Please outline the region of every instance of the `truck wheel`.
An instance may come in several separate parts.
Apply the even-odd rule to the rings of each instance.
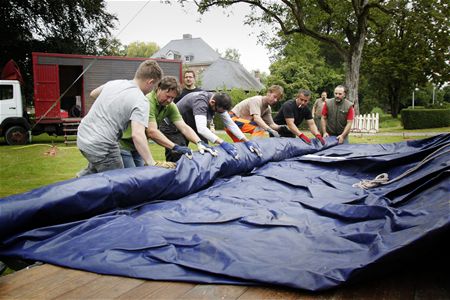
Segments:
[[[5,139],[8,145],[23,145],[27,143],[29,137],[28,132],[24,127],[18,126],[12,126],[6,131],[5,135]]]

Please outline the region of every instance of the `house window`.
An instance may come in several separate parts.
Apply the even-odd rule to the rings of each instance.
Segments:
[[[187,62],[191,62],[193,60],[193,56],[191,55],[187,55],[189,56],[185,56],[185,61]]]

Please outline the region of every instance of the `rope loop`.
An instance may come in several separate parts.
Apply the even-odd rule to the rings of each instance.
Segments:
[[[381,185],[385,185],[401,179],[406,176],[420,168],[424,164],[439,156],[450,152],[450,150],[448,149],[439,153],[442,150],[450,146],[450,144],[446,144],[434,151],[413,167],[407,170],[403,173],[397,177],[389,181],[388,173],[384,173],[380,174],[371,180],[362,180],[359,182],[352,185],[352,187],[356,187],[364,189],[369,189]]]

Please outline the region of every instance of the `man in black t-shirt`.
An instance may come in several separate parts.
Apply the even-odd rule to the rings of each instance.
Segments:
[[[191,70],[188,70],[184,72],[184,87],[181,92],[180,95],[175,98],[173,102],[176,103],[182,99],[183,97],[192,92],[202,91],[202,89],[197,87],[196,84],[196,77],[195,72]]]
[[[325,141],[316,126],[313,120],[311,111],[307,105],[311,97],[311,92],[307,90],[301,89],[298,93],[296,99],[286,101],[281,107],[278,113],[274,118],[274,122],[279,125],[285,125],[278,132],[283,137],[293,137],[297,136],[309,145],[312,141],[297,128],[303,120],[306,120],[309,129],[314,136],[324,145]]]

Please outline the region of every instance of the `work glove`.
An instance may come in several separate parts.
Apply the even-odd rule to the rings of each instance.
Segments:
[[[325,145],[326,143],[326,142],[322,136],[321,134],[317,134],[315,135],[317,139],[321,142],[322,145]]]
[[[174,169],[176,168],[176,164],[175,162],[163,161],[156,161],[154,165],[154,166],[168,169]]]
[[[259,148],[254,142],[250,141],[245,141],[244,143],[249,150],[254,153],[258,156],[260,157],[262,156],[262,152]]]
[[[214,157],[218,155],[217,151],[204,142],[203,141],[199,141],[198,143],[197,141],[197,146],[199,151],[202,155],[206,152],[205,151],[210,153]]]
[[[265,130],[267,131],[267,132],[275,137],[279,138],[280,137],[281,137],[279,133],[271,128],[269,128]]]
[[[189,147],[177,145],[177,143],[172,149],[174,152],[179,153],[185,155],[188,159],[192,159],[193,155],[192,151]]]
[[[231,144],[226,142],[222,142],[220,145],[226,152],[234,158],[237,159],[239,159],[239,156],[237,150],[234,145]]]
[[[303,140],[306,144],[311,145],[311,141],[307,136],[302,133],[301,132],[298,136],[299,138]]]

